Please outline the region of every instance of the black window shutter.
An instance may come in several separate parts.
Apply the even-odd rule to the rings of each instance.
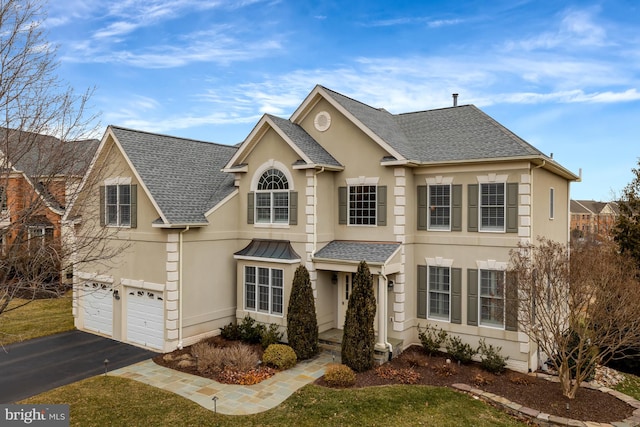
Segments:
[[[387,226],[387,186],[378,186],[377,189],[377,225],[382,226]]]
[[[292,225],[297,225],[298,207],[297,208],[298,202],[298,193],[292,190],[289,194],[289,224]]]
[[[99,197],[100,201],[99,203],[100,209],[99,208],[100,221],[100,225],[105,227],[106,223],[106,203],[105,190],[105,186],[100,186],[99,189]]]
[[[462,306],[461,302],[462,294],[461,290],[462,286],[462,278],[461,280],[462,270],[459,268],[452,268],[451,271],[451,323],[461,324],[462,320],[461,306]]]
[[[467,325],[478,326],[478,269],[467,269]]]
[[[426,319],[427,315],[427,266],[422,265],[418,265],[417,272],[418,277],[417,284],[417,317],[420,318]]]
[[[137,185],[133,183],[130,187],[131,193],[130,198],[131,196],[130,203],[130,228],[137,228]]]
[[[506,274],[505,293],[506,300],[505,311],[505,329],[509,331],[518,331],[518,299],[517,282],[515,274],[507,272]]]
[[[248,193],[247,206],[247,223],[250,224],[254,224],[254,195],[253,191]]]
[[[467,230],[471,232],[478,232],[478,214],[479,210],[478,199],[478,194],[479,188],[478,184],[468,184],[468,225]]]
[[[511,233],[516,233],[518,230],[518,183],[506,183],[506,198],[507,202],[506,219],[506,232]]]
[[[339,224],[347,224],[347,187],[338,187],[339,204],[338,202],[339,210]]]
[[[458,184],[459,185],[452,185],[452,198],[451,227],[451,231],[462,231],[462,185]]]
[[[427,186],[421,185],[417,187],[418,196],[417,205],[417,230],[427,230],[428,214],[428,199]]]

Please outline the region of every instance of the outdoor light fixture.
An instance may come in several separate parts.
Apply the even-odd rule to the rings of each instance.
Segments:
[[[104,360],[105,374],[104,373],[105,377],[107,375],[108,367],[109,360],[107,359]]]
[[[332,273],[331,278],[331,283],[333,284],[337,284],[338,281],[338,277],[336,273]]]
[[[212,401],[213,399],[214,405],[214,414],[217,414],[217,400],[218,400],[217,396],[213,396]]]
[[[118,289],[117,291],[116,289],[113,293],[113,295],[114,299],[119,300],[120,300],[120,297]]]
[[[394,281],[392,280],[388,280],[387,286],[388,288],[388,290],[392,290],[394,286]]]

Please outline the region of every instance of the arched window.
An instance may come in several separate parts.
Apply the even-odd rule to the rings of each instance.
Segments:
[[[277,169],[272,168],[265,171],[259,179],[256,191],[255,206],[255,217],[257,223],[289,223],[289,183],[284,173]]]

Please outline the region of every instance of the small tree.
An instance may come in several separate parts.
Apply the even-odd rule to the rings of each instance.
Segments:
[[[617,243],[621,252],[628,254],[635,259],[638,266],[640,267],[640,168],[635,168],[631,170],[635,176],[633,180],[624,188],[622,196],[618,202],[619,208],[619,213],[613,233],[614,239]]]
[[[353,291],[349,299],[345,322],[341,353],[342,363],[348,366],[356,372],[362,372],[372,368],[374,361],[373,357],[375,343],[374,322],[376,311],[376,303],[374,293],[372,277],[366,262],[362,261],[359,265],[353,284]]]
[[[558,373],[563,395],[571,399],[575,398],[581,382],[590,376],[596,364],[604,364],[615,357],[620,357],[622,348],[640,347],[640,288],[635,263],[630,257],[621,255],[613,244],[604,242],[592,242],[575,245],[571,247],[541,238],[538,245],[523,245],[511,254],[510,279],[516,282],[519,295],[519,323],[521,327],[548,357],[547,361]]]
[[[318,353],[318,328],[316,314],[315,303],[310,278],[308,271],[304,265],[300,265],[295,272],[288,306],[287,319],[287,332],[289,344],[296,353],[298,360],[303,360],[308,359],[314,356]]]

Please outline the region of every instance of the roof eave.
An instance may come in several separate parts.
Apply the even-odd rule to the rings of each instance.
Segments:
[[[152,224],[152,228],[169,229],[177,229],[198,228],[205,227],[209,225],[208,221],[201,223],[170,223]]]
[[[304,163],[299,164],[295,164],[291,167],[295,170],[301,170],[312,169],[330,171],[342,171],[345,169],[344,166],[340,166],[323,164],[311,163],[308,164]]]

